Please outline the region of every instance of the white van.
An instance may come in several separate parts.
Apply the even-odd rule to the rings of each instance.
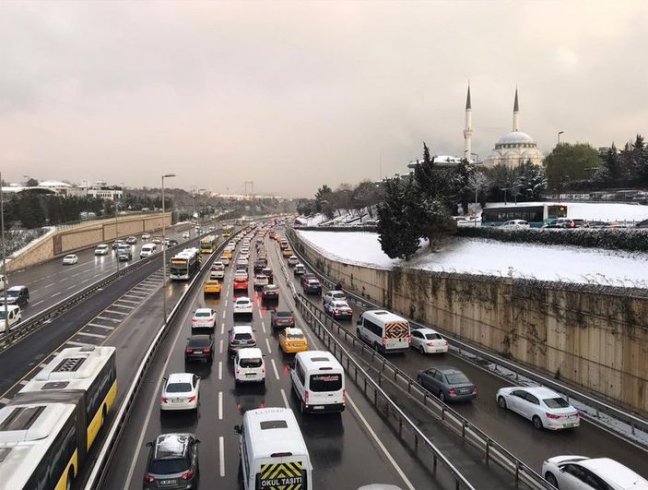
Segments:
[[[361,315],[357,322],[357,336],[376,350],[384,354],[403,352],[408,351],[411,340],[410,328],[409,323],[406,319],[385,310],[368,310]]]
[[[234,367],[235,383],[256,382],[265,383],[265,365],[261,349],[257,348],[244,348],[237,351],[234,361]]]
[[[147,243],[147,244],[142,245],[140,253],[140,259],[147,257],[157,252],[157,248],[156,244],[151,243]]]
[[[345,379],[343,367],[329,351],[305,351],[295,354],[294,366],[291,370],[290,375],[293,389],[300,402],[301,413],[312,412],[340,412],[345,410]]]
[[[0,308],[0,333],[4,333],[7,328],[10,329],[15,325],[19,323],[22,319],[20,306],[16,305],[6,305],[6,310],[3,304]]]
[[[242,425],[234,427],[239,436],[239,450],[241,459],[242,489],[247,490],[255,490],[279,488],[297,488],[313,490],[312,467],[308,451],[295,416],[291,409],[280,407],[249,410],[244,413]]]

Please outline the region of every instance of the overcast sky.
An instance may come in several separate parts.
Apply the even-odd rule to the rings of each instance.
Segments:
[[[565,142],[588,142],[597,147],[616,142],[619,147],[637,133],[648,133],[648,65],[645,54],[648,43],[648,2],[569,2],[556,1],[316,2],[124,2],[0,1],[0,168],[6,181],[23,181],[25,175],[39,179],[98,180],[130,186],[159,186],[161,173],[178,174],[168,185],[242,194],[245,181],[254,181],[254,192],[311,197],[319,186],[358,182],[405,171],[407,162],[421,156],[423,140],[433,153],[462,155],[464,108],[467,83],[471,84],[473,112],[473,151],[486,158],[498,137],[511,130],[513,97],[516,85],[520,94],[520,129],[533,136],[544,153],[551,151],[561,130]]]

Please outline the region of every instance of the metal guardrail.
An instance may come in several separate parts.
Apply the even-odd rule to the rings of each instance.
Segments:
[[[548,387],[564,395],[568,401],[572,399],[597,411],[594,415],[582,411],[583,416],[596,423],[601,413],[605,414],[628,425],[633,435],[638,429],[648,434],[648,420],[628,412],[623,409],[602,400],[581,392],[565,384],[521,366],[492,353],[478,348],[461,340],[452,334],[447,333],[436,325],[432,327],[443,332],[446,337],[452,340],[451,347],[456,349],[459,356],[465,353],[493,364],[495,372],[500,367],[515,374],[516,380],[521,376],[537,383]],[[346,295],[353,299],[354,303],[366,309],[384,308],[384,306],[369,301],[365,298],[345,289]],[[322,278],[330,288],[336,283],[314,267],[293,246],[293,251],[305,263]],[[614,432],[620,437],[637,445],[638,441],[631,439],[618,432]],[[420,328],[430,326],[410,320],[411,325]],[[292,241],[297,240],[292,229],[286,235]],[[615,427],[605,427],[609,430],[615,431]]]
[[[147,369],[153,360],[158,348],[175,322],[177,316],[186,303],[195,286],[202,282],[205,271],[209,271],[210,265],[223,250],[230,239],[226,239],[201,267],[200,271],[194,278],[172,310],[168,317],[167,323],[161,326],[148,348],[135,374],[108,434],[101,448],[96,461],[84,486],[84,490],[95,490],[101,487],[107,475],[107,470],[116,449],[120,441],[137,394],[144,380]]]
[[[370,376],[328,329],[325,323],[328,317],[323,318],[314,311],[310,302],[296,291],[295,287],[289,276],[285,266],[282,261],[282,271],[298,308],[307,322],[329,350],[343,366],[356,385],[362,390],[367,400],[371,402],[378,412],[383,416],[383,420],[393,425],[401,441],[407,443],[409,447],[420,460],[435,474],[443,468],[454,481],[456,490],[464,489],[475,490],[475,488],[461,473],[453,464],[397,405],[374,379]]]

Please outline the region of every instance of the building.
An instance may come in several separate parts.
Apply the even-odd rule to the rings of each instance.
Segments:
[[[516,88],[515,95],[513,113],[513,122],[512,131],[500,137],[496,143],[493,152],[484,162],[486,166],[490,167],[502,164],[508,167],[516,167],[529,161],[535,165],[542,165],[544,156],[537,147],[536,143],[530,135],[519,130],[519,110],[518,91]]]

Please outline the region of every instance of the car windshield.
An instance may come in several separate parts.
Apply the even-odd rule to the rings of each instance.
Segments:
[[[190,383],[184,382],[178,383],[171,383],[167,385],[166,392],[169,393],[177,393],[188,392],[192,391],[192,386]]]
[[[280,317],[289,318],[287,317],[292,317],[292,312],[277,311],[276,313],[275,311],[275,316]]]
[[[466,376],[462,373],[457,371],[452,371],[454,372],[447,372],[446,375],[447,380],[450,385],[470,383],[470,382]]]
[[[543,401],[547,407],[552,408],[565,408],[570,407],[569,403],[567,401],[560,397],[555,397],[557,398],[553,398],[543,399]]]
[[[239,333],[234,336],[235,340],[248,340],[252,339],[252,335],[249,333]]]
[[[149,469],[149,473],[156,474],[172,474],[181,473],[189,469],[189,463],[186,459],[182,458],[176,459],[168,459],[152,460]]]
[[[248,300],[242,300],[244,301],[238,300],[236,304],[238,305],[236,306],[249,306],[250,301]]]
[[[6,294],[7,294],[8,297],[17,297],[19,293],[19,291],[15,290],[8,290]]]
[[[259,358],[244,358],[239,361],[239,366],[243,368],[257,368],[261,367],[263,361]]]
[[[193,347],[203,347],[208,346],[210,342],[208,337],[191,337],[188,342],[188,346]]]
[[[304,339],[304,335],[302,334],[295,333],[291,333],[286,335],[287,339],[294,340],[302,340]]]

